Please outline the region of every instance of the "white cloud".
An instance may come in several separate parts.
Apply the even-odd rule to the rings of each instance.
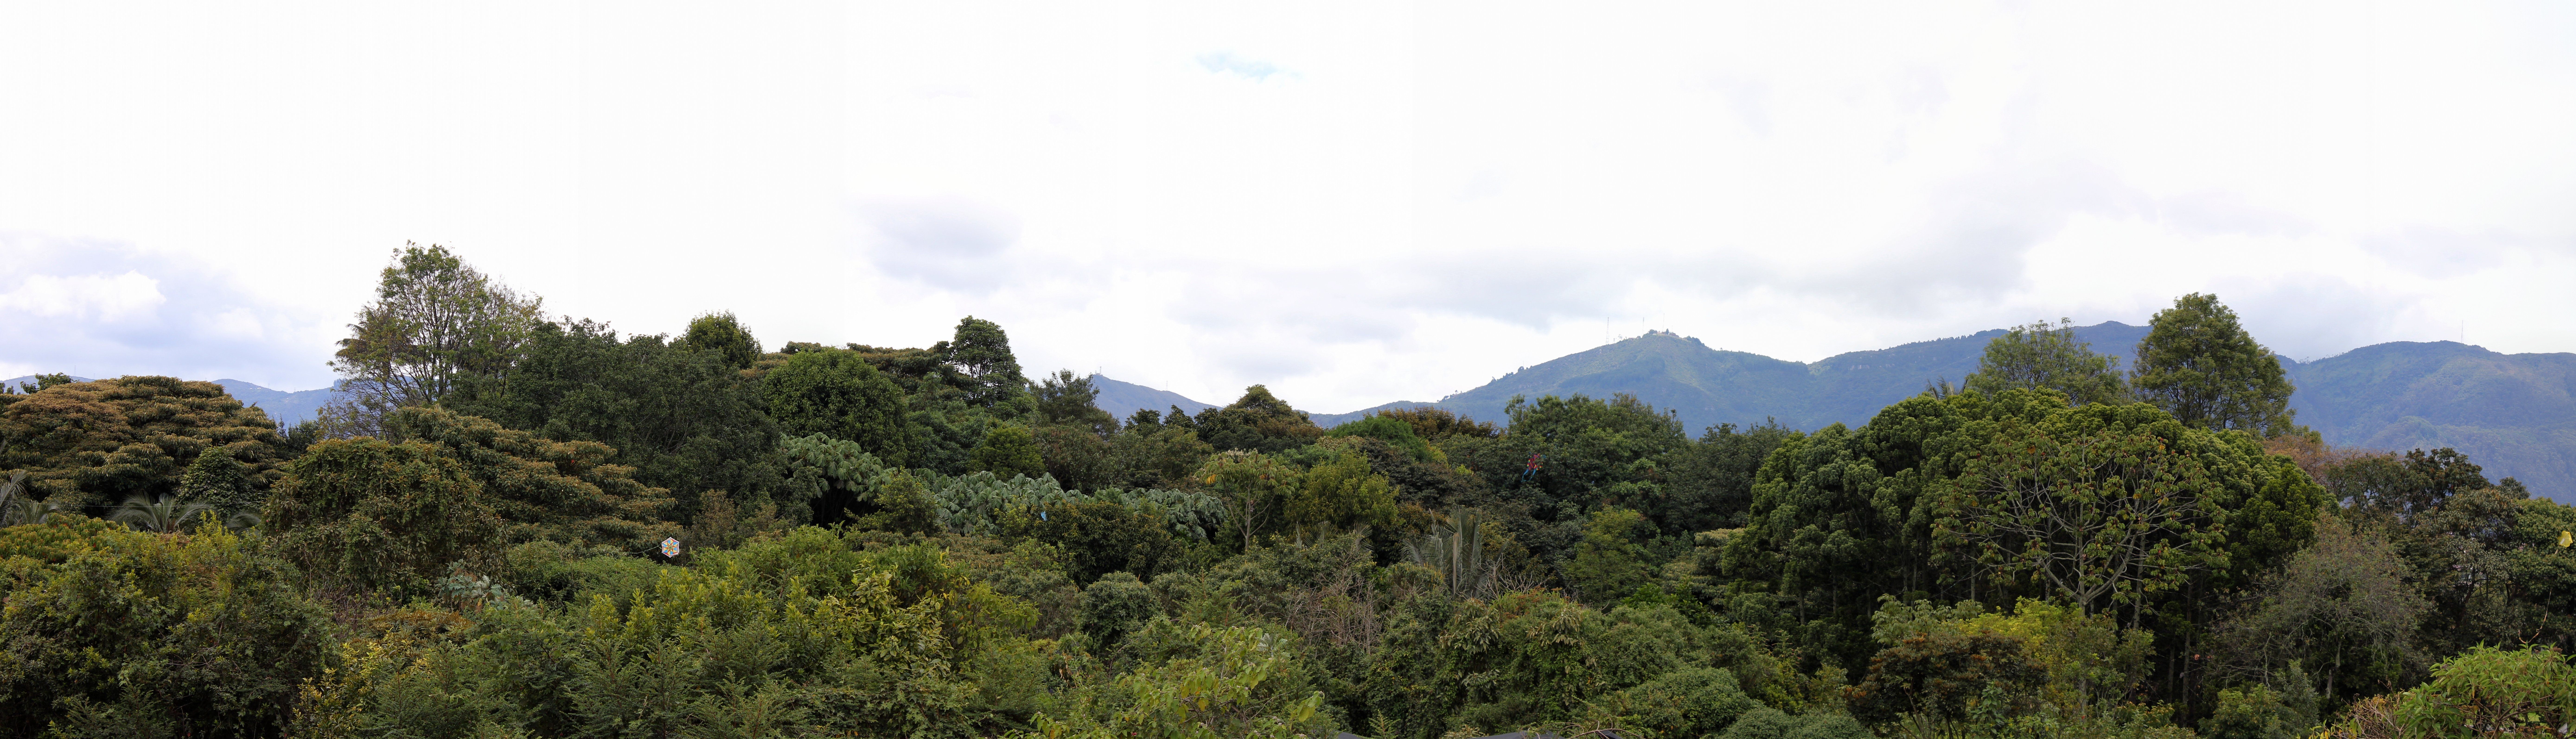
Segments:
[[[45,274],[26,275],[16,289],[0,294],[0,307],[36,317],[107,323],[125,322],[148,314],[166,301],[154,279],[130,270],[116,275],[91,274],[66,276]]]

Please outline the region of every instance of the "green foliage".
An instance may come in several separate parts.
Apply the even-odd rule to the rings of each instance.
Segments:
[[[9,600],[0,613],[0,664],[0,733],[32,737],[48,729],[70,735],[155,736],[177,727],[204,736],[274,736],[281,730],[300,681],[321,674],[335,642],[331,613],[305,596],[291,569],[268,553],[260,540],[212,527],[188,536],[149,536],[73,524],[8,528],[0,545],[17,549],[21,530],[80,536],[82,542],[47,545],[64,556],[30,568],[19,558],[0,572]]]
[[[2036,709],[2039,690],[2046,680],[2046,669],[2027,656],[2019,639],[1985,630],[1940,629],[1903,636],[1872,658],[1867,677],[1851,690],[1854,712],[1865,720],[1884,723],[1915,717],[1941,723],[1996,723],[2029,713]]]
[[[1282,510],[1286,522],[1303,532],[1313,527],[1351,528],[1361,526],[1384,526],[1394,523],[1396,508],[1393,489],[1384,476],[1375,474],[1363,455],[1340,450],[1333,457],[1305,471],[1298,485],[1288,492]]]
[[[1062,425],[1076,426],[1095,434],[1105,434],[1117,430],[1117,419],[1095,406],[1098,392],[1089,377],[1077,377],[1070,369],[1062,369],[1031,387],[1039,426]]]
[[[1252,385],[1237,401],[1224,407],[1204,411],[1194,420],[1200,437],[1220,450],[1236,450],[1267,453],[1275,453],[1311,444],[1325,433],[1310,421],[1305,413],[1296,410],[1261,385]]]
[[[1160,425],[1150,427],[1132,428],[1109,439],[1111,467],[1119,478],[1108,483],[1117,486],[1145,488],[1173,488],[1192,485],[1193,474],[1217,452],[1213,446],[1201,440],[1194,430],[1177,426]]]
[[[770,417],[776,419],[782,432],[792,437],[819,434],[858,443],[865,451],[899,464],[911,458],[902,389],[853,351],[825,349],[792,354],[785,363],[769,370],[763,379]]]
[[[731,312],[712,312],[699,316],[691,321],[682,337],[675,343],[678,348],[695,352],[707,352],[721,359],[724,365],[737,369],[749,369],[764,353],[759,342],[748,329],[744,328]]]
[[[1130,572],[1108,572],[1081,590],[1081,629],[1103,646],[1114,645],[1121,636],[1142,626],[1146,621],[1160,613],[1160,605],[1153,591]]]
[[[2335,708],[2370,692],[2402,684],[2424,661],[2413,640],[2414,629],[2433,605],[2405,581],[2410,569],[2383,529],[2340,515],[2321,523],[2314,545],[2295,554],[2281,569],[2256,581],[2256,599],[2216,631],[2222,652],[2240,677],[2261,677],[2302,664],[2318,681],[2312,689]]]
[[[404,408],[385,421],[390,440],[436,443],[442,455],[458,461],[480,486],[483,501],[503,521],[502,539],[508,543],[544,539],[614,551],[640,551],[679,531],[664,515],[676,505],[666,490],[646,486],[630,477],[631,469],[609,463],[617,451],[598,442],[556,442],[528,432],[508,429],[486,419],[459,415],[435,408]]]
[[[1511,424],[1497,439],[1456,435],[1443,444],[1450,458],[1476,471],[1501,502],[1525,508],[1544,521],[1573,521],[1584,511],[1606,505],[1633,507],[1657,502],[1666,495],[1664,468],[1670,454],[1691,444],[1672,413],[1660,411],[1622,393],[1604,401],[1580,395],[1564,398],[1549,396],[1532,401],[1516,399],[1506,407]],[[1526,464],[1533,455],[1543,455],[1536,475],[1525,475]]]
[[[1173,534],[1166,518],[1154,511],[1133,508],[1109,502],[1077,502],[1040,508],[1032,507],[1010,509],[998,517],[1001,536],[1010,541],[1033,540],[1058,548],[1063,554],[1067,571],[1076,583],[1087,584],[1111,572],[1129,572],[1138,577],[1150,577],[1182,567],[1185,543]]]
[[[2295,412],[2287,407],[2293,388],[2277,359],[2242,328],[2235,313],[2213,295],[2194,293],[2178,298],[2173,308],[2158,313],[2150,321],[2150,333],[2137,348],[2138,363],[2132,385],[2139,398],[2164,410],[2189,427],[2204,429],[2241,429],[2267,437],[2293,433]]]
[[[778,448],[790,473],[781,501],[789,520],[831,524],[852,516],[865,505],[872,502],[899,468],[889,468],[856,442],[815,434],[782,439]]]
[[[223,447],[248,469],[242,473],[255,489],[274,481],[285,458],[283,442],[262,410],[242,405],[214,383],[153,376],[130,376],[82,383],[57,383],[0,408],[0,470],[26,470],[25,489],[33,498],[63,506],[103,507],[128,498],[165,496],[178,490],[183,472],[204,450]]]
[[[1296,680],[1281,679],[1296,671],[1294,652],[1279,638],[1253,628],[1192,625],[1176,637],[1185,647],[1107,683],[1084,686],[1071,697],[1065,710],[1038,716],[1034,732],[1012,734],[1016,738],[1126,739],[1209,739],[1243,737],[1282,739],[1328,735],[1333,727],[1319,711],[1324,697],[1320,692],[1297,690]]]
[[[2312,718],[2304,719],[2282,701],[2280,696],[2265,686],[2257,684],[2239,688],[2230,688],[2219,691],[2216,709],[2211,716],[2201,722],[2199,735],[2208,739],[2300,739],[2313,722]]]
[[[610,327],[589,321],[540,324],[524,347],[525,356],[498,381],[476,385],[471,397],[442,405],[462,415],[489,418],[509,428],[533,431],[552,440],[599,442],[617,450],[613,463],[633,468],[634,479],[648,486],[669,489],[679,501],[671,516],[686,520],[697,515],[702,491],[724,490],[745,501],[762,502],[783,475],[771,453],[780,438],[758,381],[745,378],[716,354],[686,351],[666,344],[660,336],[634,336],[621,341]]]
[[[1654,536],[1653,524],[1634,510],[1610,508],[1593,513],[1586,524],[1574,556],[1564,567],[1566,583],[1587,602],[1601,604],[1626,595],[1649,583],[1652,574],[1647,553],[1639,543]]]
[[[1718,734],[1751,711],[1772,711],[1743,692],[1734,672],[1710,667],[1693,667],[1668,672],[1624,691],[1619,697],[1619,703],[1629,709],[1628,724],[1656,736],[1703,737]]]
[[[1325,437],[1336,438],[1356,436],[1377,439],[1395,448],[1417,462],[1446,462],[1446,456],[1416,432],[1413,425],[1392,415],[1376,415],[1344,423],[1326,431]]]
[[[1001,475],[1038,476],[1046,474],[1044,457],[1033,436],[1026,428],[1009,425],[995,425],[987,432],[982,443],[975,448],[972,455],[973,470]]]
[[[2435,666],[2432,681],[2397,698],[2396,719],[2411,736],[2452,737],[2515,735],[2548,735],[2576,720],[2576,670],[2554,646],[2507,650],[2478,645]]]
[[[951,340],[935,348],[946,364],[952,366],[967,379],[964,401],[970,406],[980,408],[1010,409],[996,415],[1004,420],[1014,419],[1027,411],[1030,402],[1025,389],[1028,383],[1010,347],[1006,333],[997,323],[968,316],[959,322]]]
[[[1112,443],[1093,431],[1094,426],[1044,425],[1031,430],[1033,441],[1043,462],[1043,473],[1074,489],[1087,490],[1117,485],[1123,477],[1117,467],[1116,451]]]
[[[210,447],[199,454],[180,477],[176,496],[182,500],[206,505],[216,510],[229,512],[258,509],[264,502],[264,491],[256,487],[242,465],[234,461],[229,447]]]
[[[1971,463],[1949,488],[1945,514],[1936,525],[1935,538],[1972,549],[1978,561],[2004,579],[2027,578],[2053,596],[2076,604],[2087,612],[2118,607],[2135,612],[2150,595],[2182,587],[2191,572],[2220,562],[2223,511],[2207,505],[2197,493],[2211,486],[2207,465],[2180,442],[2188,431],[2144,407],[2087,407],[2053,419],[2071,422],[2053,425],[2097,428],[2081,435],[2044,427],[2016,428],[1997,435],[1983,455]]]
[[[0,560],[16,557],[24,557],[51,564],[59,564],[76,554],[93,549],[99,542],[116,540],[118,534],[132,531],[129,527],[118,525],[109,521],[72,514],[57,514],[40,523],[23,524],[0,528]]]
[[[1636,503],[1662,531],[1695,532],[1744,526],[1751,507],[1755,480],[1762,463],[1781,445],[1798,434],[1774,421],[1740,430],[1730,423],[1711,427],[1697,442],[1672,453],[1663,493]]]
[[[2062,319],[2055,327],[2044,321],[2013,328],[1989,342],[1976,372],[1965,379],[1964,388],[1991,394],[2010,388],[2050,389],[2066,394],[2073,405],[2127,402],[2129,393],[2119,370],[2119,357],[2095,353],[2088,344],[2077,338],[2071,320]]]
[[[1438,575],[1441,590],[1454,597],[1465,597],[1491,600],[1502,590],[1502,574],[1499,552],[1487,543],[1488,529],[1499,529],[1489,518],[1472,509],[1453,509],[1427,533],[1406,544],[1405,556],[1412,563],[1429,569]]]
[[[322,442],[287,467],[262,513],[265,526],[276,532],[280,554],[308,573],[348,586],[385,591],[400,598],[430,594],[430,584],[458,561],[475,567],[497,553],[502,523],[485,500],[483,488],[464,465],[427,442],[394,443],[364,438]]]
[[[655,566],[653,580],[622,598],[597,593],[569,610],[503,602],[476,613],[478,639],[446,646],[429,645],[318,682],[301,700],[300,716],[347,716],[344,725],[393,727],[397,711],[421,711],[420,693],[442,692],[446,724],[486,733],[526,732],[538,735],[770,735],[950,736],[991,735],[1026,724],[1038,693],[1025,679],[1039,673],[1039,646],[1018,635],[1033,623],[1031,610],[974,582],[936,548],[903,545],[861,552],[858,541],[809,527],[735,551],[703,551],[693,567]]]
[[[543,321],[540,297],[517,293],[471,267],[444,246],[407,244],[381,273],[375,301],[362,307],[330,365],[343,377],[334,404],[322,413],[343,426],[334,436],[377,434],[377,422],[396,408],[433,404],[449,399],[477,379],[499,378],[520,358],[522,346]]]
[[[1783,443],[1759,472],[1749,526],[1725,539],[1717,568],[1735,581],[1729,607],[1744,606],[1737,615],[1798,630],[1800,641],[1849,665],[1859,665],[1873,649],[1863,640],[1868,615],[1882,594],[2004,604],[2021,595],[2061,594],[2089,613],[2113,609],[2133,626],[2198,583],[2241,583],[2276,565],[2312,539],[2315,513],[2326,501],[2321,490],[2285,458],[2270,457],[2249,437],[2190,429],[2144,404],[2069,406],[2055,393],[2015,389],[1991,396],[1972,391],[1938,398],[1926,394],[1892,406],[1859,430],[1832,427]],[[2153,498],[2114,497],[2131,489],[2164,494]]]
[[[201,503],[190,503],[166,496],[158,499],[132,498],[119,507],[111,518],[145,532],[160,533],[175,533],[195,523],[202,517],[213,519],[214,512],[211,507]]]

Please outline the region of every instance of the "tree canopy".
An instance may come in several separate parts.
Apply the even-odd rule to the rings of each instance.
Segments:
[[[2187,426],[2209,429],[2242,429],[2269,437],[2292,433],[2294,412],[2287,405],[2293,389],[2277,359],[2246,332],[2235,313],[2213,295],[2194,293],[2179,298],[2173,307],[2154,315],[2149,334],[2137,347],[2138,363],[2132,385],[2139,398],[2165,410]]]

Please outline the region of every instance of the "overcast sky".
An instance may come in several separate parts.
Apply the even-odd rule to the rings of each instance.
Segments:
[[[41,371],[241,378],[283,390],[326,386],[328,354],[395,247],[439,242],[559,312],[661,334],[710,309],[737,312],[762,340],[925,346],[969,314],[1001,322],[1031,373],[1068,366],[1224,403],[1258,381],[1304,409],[1333,412],[1466,390],[1506,371],[1656,328],[1796,361],[2056,317],[2139,323],[2183,292],[2215,291],[2276,351],[2310,359],[2381,341],[2465,340],[2507,353],[2576,349],[2576,3],[1930,3],[1404,4],[1364,3],[687,3],[0,4],[0,377]]]

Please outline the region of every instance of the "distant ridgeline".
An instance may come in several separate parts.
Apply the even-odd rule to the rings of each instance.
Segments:
[[[2297,389],[2291,401],[2299,422],[2319,431],[2330,445],[2386,449],[2455,447],[2480,463],[2489,478],[2517,477],[2537,495],[2576,503],[2576,354],[2501,354],[2454,342],[2391,342],[2304,364],[2281,358]],[[1693,435],[1718,422],[1749,426],[1770,419],[1806,431],[1837,422],[1858,427],[1885,406],[1921,392],[1931,380],[1958,383],[1975,370],[1987,343],[2006,332],[1999,330],[1839,355],[1811,363],[1789,362],[1751,353],[1711,349],[1696,339],[1659,331],[1527,367],[1482,386],[1435,402],[1401,401],[1343,414],[1309,414],[1313,421],[1327,427],[1386,409],[1435,406],[1500,424],[1511,397],[1583,394],[1601,398],[1625,391],[1660,409],[1671,409]],[[2134,365],[2134,348],[2149,331],[2144,327],[2109,322],[2075,329],[2097,351],[2121,356],[2124,370]],[[1169,396],[1185,409],[1202,406],[1177,395],[1101,378],[1100,407],[1123,416],[1134,408],[1112,407],[1110,387]],[[1156,411],[1175,402],[1154,399]]]

